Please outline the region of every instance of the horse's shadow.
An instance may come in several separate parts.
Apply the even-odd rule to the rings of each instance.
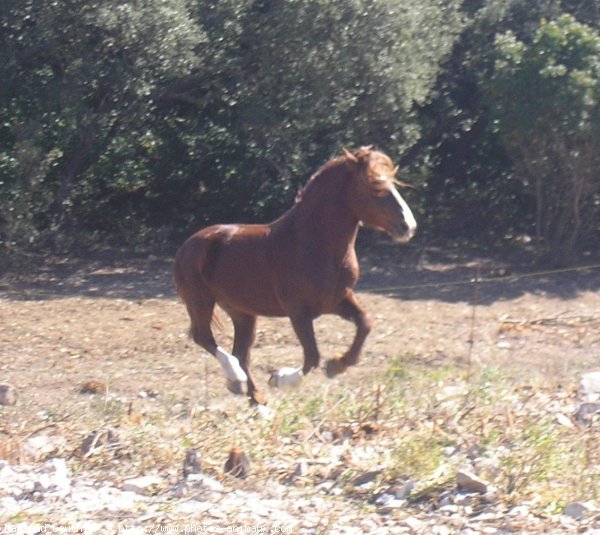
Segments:
[[[16,300],[41,300],[71,297],[100,298],[136,300],[175,298],[175,291],[171,276],[173,254],[165,253],[158,255],[132,254],[127,252],[111,250],[66,257],[49,255],[32,263],[25,269],[11,269],[0,278],[0,297]]]
[[[357,286],[359,292],[380,295],[402,300],[437,300],[450,303],[474,303],[488,305],[498,301],[515,299],[526,294],[536,294],[565,299],[575,298],[583,292],[600,290],[600,268],[555,270],[534,265],[529,257],[510,258],[503,254],[483,254],[454,248],[446,251],[440,248],[413,245],[397,247],[379,238],[376,243],[369,242],[372,235],[368,235],[358,243],[358,254],[361,264],[361,277]],[[25,269],[7,271],[0,279],[0,297],[17,300],[42,300],[68,297],[107,298],[135,300],[176,298],[172,278],[172,261],[174,252],[168,251],[155,255],[136,254],[112,250],[70,257],[49,256],[34,263]],[[576,265],[598,265],[598,259],[584,257],[578,260]]]

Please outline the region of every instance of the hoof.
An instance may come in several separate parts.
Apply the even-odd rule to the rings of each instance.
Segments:
[[[246,395],[248,391],[247,382],[245,381],[239,381],[227,379],[226,385],[228,390],[232,393],[236,395]]]
[[[268,399],[266,395],[260,390],[256,389],[251,393],[249,393],[250,401],[250,406],[256,406],[260,407],[262,406],[266,406]]]
[[[291,388],[298,387],[302,381],[302,373],[301,369],[287,368],[283,368],[272,374],[268,382],[271,387],[284,388]]]
[[[338,359],[330,359],[326,361],[325,372],[327,377],[331,379],[345,371],[346,368],[342,362]]]

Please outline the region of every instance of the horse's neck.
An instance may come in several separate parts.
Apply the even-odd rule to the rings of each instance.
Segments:
[[[304,243],[318,243],[319,251],[326,255],[336,257],[341,260],[346,257],[349,250],[354,248],[359,222],[345,202],[347,183],[344,176],[339,174],[314,178],[304,192],[300,201],[279,220],[284,226],[294,228],[293,236]],[[312,246],[308,249],[314,250]]]

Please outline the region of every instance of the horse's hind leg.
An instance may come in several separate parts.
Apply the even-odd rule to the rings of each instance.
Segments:
[[[178,294],[186,305],[191,321],[190,333],[195,342],[217,358],[225,373],[229,390],[237,394],[244,394],[247,390],[247,377],[238,360],[216,344],[211,327],[215,304],[215,299],[211,290],[204,284],[201,273],[207,262],[207,253],[211,251],[206,247],[211,245],[200,239],[192,239],[185,242],[176,255],[173,273]]]
[[[245,394],[247,391],[247,376],[236,357],[227,353],[224,349],[217,345],[212,332],[211,325],[215,303],[212,301],[205,300],[198,300],[193,303],[186,303],[187,308],[191,319],[191,335],[194,341],[203,348],[217,358],[226,375],[227,387],[233,394]]]
[[[234,325],[234,336],[233,355],[239,359],[240,365],[247,377],[247,392],[252,403],[262,405],[267,404],[267,399],[263,392],[257,387],[250,370],[250,361],[251,349],[255,340],[256,318],[255,316],[238,312],[228,311]]]
[[[358,303],[353,293],[350,293],[338,306],[337,313],[344,319],[351,320],[355,323],[357,330],[352,345],[341,358],[331,359],[326,362],[326,373],[329,378],[333,377],[343,372],[350,366],[355,365],[358,361],[362,347],[372,327],[372,321],[368,314]]]

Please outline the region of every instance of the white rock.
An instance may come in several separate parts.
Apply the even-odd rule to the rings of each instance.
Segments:
[[[49,435],[41,434],[29,438],[23,445],[23,450],[26,455],[36,460],[56,452],[66,447],[66,440],[62,437],[54,435]]]
[[[581,379],[579,389],[579,394],[584,400],[589,401],[595,401],[600,400],[600,371],[596,371],[584,374]]]
[[[123,481],[122,490],[126,492],[133,492],[137,494],[143,494],[141,495],[151,494],[154,489],[163,483],[163,479],[156,475],[149,475],[145,476],[141,476]]]
[[[17,479],[18,475],[12,468],[9,464],[4,462],[5,461],[0,461],[0,476],[0,485],[5,482],[13,481]]]
[[[526,505],[519,505],[510,509],[507,514],[510,516],[515,517],[521,517],[528,516],[530,513],[529,507]]]
[[[402,523],[412,530],[416,532],[420,530],[424,527],[425,523],[424,521],[419,519],[415,517],[409,517],[405,519]]]
[[[49,490],[54,486],[52,479],[49,474],[43,473],[36,476],[35,481],[35,490],[39,492],[43,492]]]
[[[265,420],[269,421],[274,419],[275,415],[275,411],[271,409],[271,408],[265,405],[259,404],[256,408],[256,412],[259,417]]]
[[[569,417],[562,413],[560,412],[556,412],[555,417],[556,421],[561,425],[570,429],[576,428],[575,427],[575,426]]]
[[[378,496],[375,502],[380,512],[387,512],[406,506],[406,499],[397,499],[393,494],[385,493],[379,496]]]
[[[9,518],[17,514],[21,511],[21,507],[13,496],[4,496],[0,498],[0,511],[6,515],[6,518]]]
[[[45,462],[42,469],[47,473],[50,474],[53,484],[60,487],[65,487],[70,486],[70,482],[69,471],[65,459],[61,458],[52,458]]]

